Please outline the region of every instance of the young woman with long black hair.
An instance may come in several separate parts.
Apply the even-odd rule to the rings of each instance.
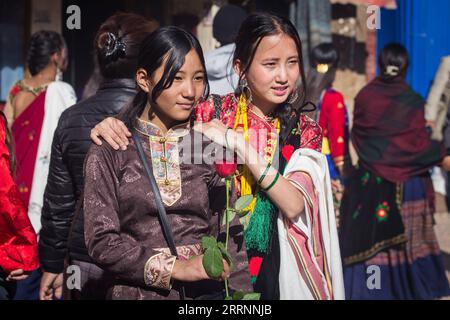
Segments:
[[[89,254],[95,263],[111,274],[114,280],[109,291],[111,299],[177,299],[183,285],[186,298],[222,297],[223,285],[220,281],[210,279],[203,266],[201,242],[203,236],[220,237],[220,220],[214,205],[214,198],[222,196],[223,184],[212,163],[195,164],[196,152],[187,155],[193,142],[201,141],[202,136],[192,130],[191,116],[198,101],[208,93],[207,80],[203,55],[198,40],[189,33],[176,27],[163,27],[144,39],[139,55],[136,76],[139,91],[130,105],[118,116],[136,136],[130,143],[126,151],[116,151],[108,144],[94,145],[88,154],[85,167],[84,212],[86,242]],[[221,279],[229,278],[230,290],[251,291],[251,286],[242,231],[236,218],[232,225],[237,225],[229,243],[229,250],[237,265],[231,276],[227,262]],[[163,206],[167,214],[168,228],[172,230],[174,244],[178,257],[171,251],[159,220],[158,206]],[[140,144],[155,179],[162,201],[155,200],[157,191],[151,187],[138,152]],[[205,140],[205,144],[210,144],[211,140]]]
[[[196,108],[196,119],[204,124],[195,128],[204,133],[215,142],[235,151],[244,162],[235,181],[238,196],[253,195],[253,201],[248,208],[245,235],[250,270],[255,290],[261,293],[263,299],[344,299],[344,293],[341,264],[328,170],[326,159],[321,153],[322,134],[318,124],[302,114],[305,96],[304,92],[306,84],[301,51],[301,42],[295,28],[288,19],[266,13],[257,13],[249,16],[242,25],[237,38],[233,62],[240,81],[238,91],[221,97],[211,96]],[[98,136],[114,138],[116,146],[122,145],[120,131],[113,130],[112,126],[122,126],[117,120],[107,119],[91,131],[91,138],[99,144]],[[303,92],[298,92],[299,81]]]

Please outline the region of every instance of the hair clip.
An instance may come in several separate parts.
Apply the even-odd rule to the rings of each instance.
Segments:
[[[388,65],[386,68],[385,74],[392,76],[397,76],[399,73],[399,67],[391,65]]]
[[[329,69],[329,65],[327,64],[318,64],[316,67],[316,71],[323,74],[327,73]]]
[[[107,39],[105,45],[106,50],[105,55],[108,58],[113,61],[117,60],[117,59],[125,56],[126,54],[126,46],[121,39],[121,38],[116,37],[113,33],[109,32],[107,34]]]

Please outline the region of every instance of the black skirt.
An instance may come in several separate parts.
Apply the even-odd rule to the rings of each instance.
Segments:
[[[389,248],[403,244],[407,241],[400,213],[400,209],[402,205],[402,185],[388,181],[376,176],[371,172],[361,167],[352,173],[347,181],[340,210],[340,225],[339,234],[342,258],[344,265],[349,265],[366,261],[380,252]]]

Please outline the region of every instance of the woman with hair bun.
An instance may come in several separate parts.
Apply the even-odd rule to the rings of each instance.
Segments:
[[[51,31],[40,31],[32,34],[27,55],[27,67],[31,77],[18,81],[11,89],[5,109],[5,114],[11,127],[14,140],[17,163],[16,182],[22,199],[27,207],[30,218],[37,233],[40,231],[40,213],[47,174],[50,154],[51,141],[60,115],[65,109],[76,102],[75,93],[70,85],[61,81],[62,72],[67,69],[67,48],[63,37],[58,33]]]
[[[449,170],[450,156],[445,156],[444,146],[437,141],[431,140],[427,131],[424,113],[424,101],[405,81],[409,60],[408,53],[404,47],[394,43],[383,48],[379,57],[380,75],[361,90],[355,98],[354,120],[351,134],[351,138],[359,159],[358,166],[349,177],[341,206],[340,235],[346,294],[346,299],[381,299],[385,300],[408,299],[434,299],[444,296],[450,295],[450,290],[441,253],[433,227],[434,223],[434,192],[429,170],[438,164]],[[367,280],[368,272],[379,277],[370,277],[373,281]]]
[[[27,68],[31,77],[20,80],[11,88],[5,109],[5,113],[12,130],[17,162],[15,179],[21,199],[27,209],[30,220],[36,233],[39,234],[41,227],[41,214],[43,195],[47,179],[53,134],[61,114],[65,109],[76,102],[76,97],[73,88],[68,84],[61,81],[62,73],[67,67],[67,48],[63,37],[55,31],[43,31],[35,32],[31,37],[27,54]],[[18,299],[37,299],[37,284],[39,277],[39,272],[37,271],[24,282],[19,282],[16,297]]]
[[[83,174],[83,163],[90,144],[89,134],[92,127],[108,116],[115,116],[132,99],[136,92],[134,74],[137,67],[139,49],[144,38],[158,26],[154,20],[148,20],[140,15],[128,13],[117,13],[106,20],[100,27],[95,37],[94,44],[95,56],[102,80],[98,89],[94,95],[69,108],[62,114],[53,139],[49,176],[44,196],[44,205],[42,211],[42,227],[39,243],[40,260],[44,274],[41,282],[40,299],[48,300],[61,297],[63,289],[67,298],[78,299],[105,299],[108,279],[100,268],[95,265],[89,256],[85,245],[83,215],[73,215],[82,200],[84,179]],[[68,264],[77,266],[81,269],[80,289],[63,288],[64,259],[69,256]]]

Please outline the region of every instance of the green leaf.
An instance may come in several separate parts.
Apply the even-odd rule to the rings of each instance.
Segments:
[[[244,231],[246,230],[249,225],[251,217],[253,216],[249,214],[246,215],[240,218],[240,222],[242,225],[244,229]]]
[[[224,298],[226,299],[224,300],[232,300],[234,299],[230,296],[228,296]]]
[[[246,294],[245,292],[237,291],[235,292],[234,292],[233,296],[233,300],[242,300]]]
[[[206,250],[204,254],[202,262],[203,262],[203,266],[209,277],[213,278],[215,279],[220,277],[224,270],[224,266],[223,261],[222,254],[219,248],[217,247],[213,247],[206,249]]]
[[[241,211],[248,207],[252,202],[254,198],[253,195],[245,195],[247,196],[243,196],[238,199],[235,204],[235,208],[237,211]]]
[[[259,293],[248,293],[247,295],[246,293],[242,299],[243,300],[260,300],[260,298],[261,294]]]
[[[218,247],[220,250],[224,259],[226,260],[230,268],[230,272],[233,271],[234,267],[234,262],[230,254],[226,249],[224,244],[222,242],[218,242]]]
[[[217,247],[217,242],[215,238],[211,236],[203,236],[201,242],[202,248],[204,251],[208,249],[209,248]]]
[[[250,210],[242,210],[235,212],[237,213],[240,218],[241,216],[241,218],[245,216],[249,213],[250,213]]]
[[[235,218],[236,214],[235,210],[229,210],[228,217],[228,222],[230,222]],[[222,225],[226,225],[227,222],[226,219],[227,216],[226,216],[225,212],[224,212],[222,220]]]

